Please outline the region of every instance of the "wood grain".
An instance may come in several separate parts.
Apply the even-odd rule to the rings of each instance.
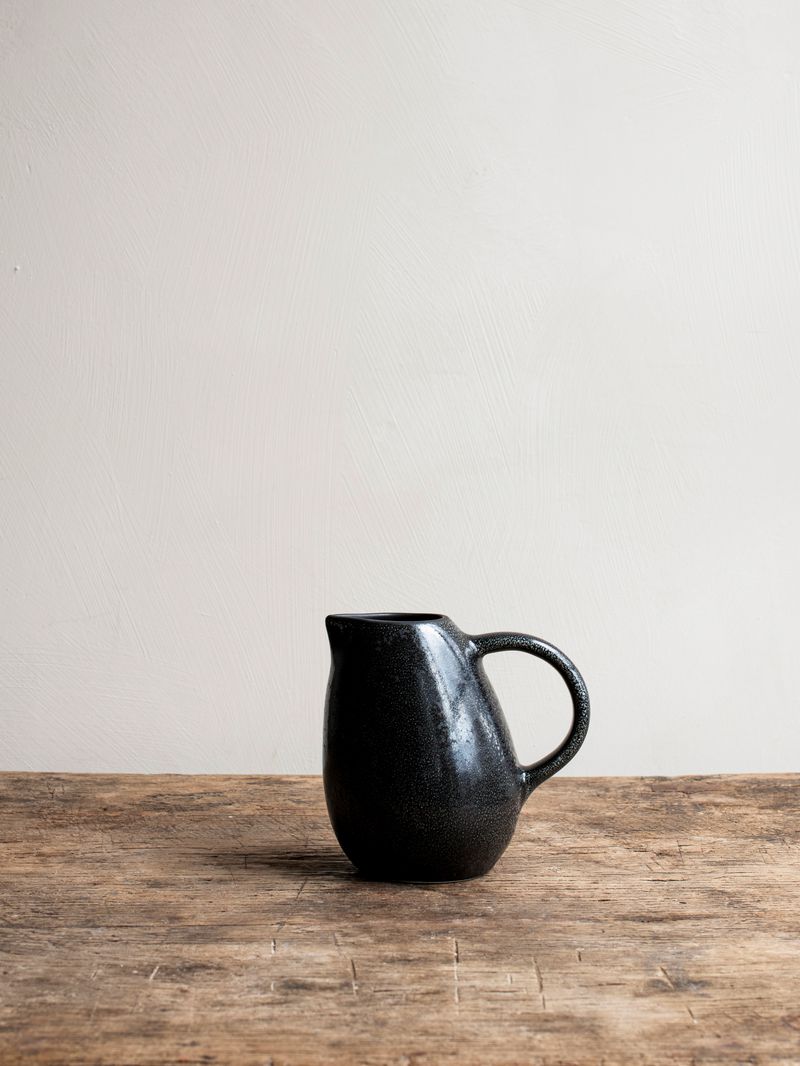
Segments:
[[[385,885],[362,881],[340,853],[327,823],[320,778],[88,776],[0,774],[0,1061],[4,1063],[228,1063],[281,1066],[299,1063],[539,1063],[799,1063],[800,1048],[800,778],[795,776],[556,780],[540,788],[525,809],[513,844],[490,876],[473,882],[428,886]]]

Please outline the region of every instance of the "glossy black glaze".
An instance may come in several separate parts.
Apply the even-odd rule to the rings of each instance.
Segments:
[[[508,845],[521,807],[534,788],[572,759],[585,738],[589,719],[589,698],[583,679],[568,658],[550,644],[525,634],[497,633],[471,637],[442,615],[338,614],[325,619],[333,655],[325,708],[323,770],[326,799],[334,831],[346,855],[369,878],[399,881],[451,881],[488,873]],[[483,655],[502,650],[524,650],[548,661],[562,674],[572,694],[574,715],[569,735],[555,752],[531,766],[519,767],[503,714],[480,661]]]

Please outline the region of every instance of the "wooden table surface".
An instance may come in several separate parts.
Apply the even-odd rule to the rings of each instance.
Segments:
[[[257,1064],[344,1063],[562,1063],[800,1063],[800,776],[558,779],[541,786],[524,809],[514,841],[493,872],[479,881],[427,886],[386,885],[361,880],[338,849],[329,827],[319,778],[0,774],[0,1062]]]

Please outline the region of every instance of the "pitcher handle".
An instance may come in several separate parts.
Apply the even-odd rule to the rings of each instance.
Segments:
[[[570,730],[560,745],[548,755],[530,765],[521,767],[523,804],[535,788],[567,764],[575,755],[583,743],[588,729],[590,713],[590,703],[587,687],[578,669],[566,655],[550,643],[530,635],[512,632],[496,632],[471,637],[478,659],[490,653],[513,650],[524,651],[546,661],[556,669],[564,680],[571,694],[573,707],[573,718]]]

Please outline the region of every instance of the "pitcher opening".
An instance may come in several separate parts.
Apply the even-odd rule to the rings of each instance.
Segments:
[[[348,619],[362,621],[370,621],[404,623],[422,623],[442,620],[444,616],[440,614],[390,613],[385,612],[381,613],[360,613],[338,614],[329,617],[337,619]]]

